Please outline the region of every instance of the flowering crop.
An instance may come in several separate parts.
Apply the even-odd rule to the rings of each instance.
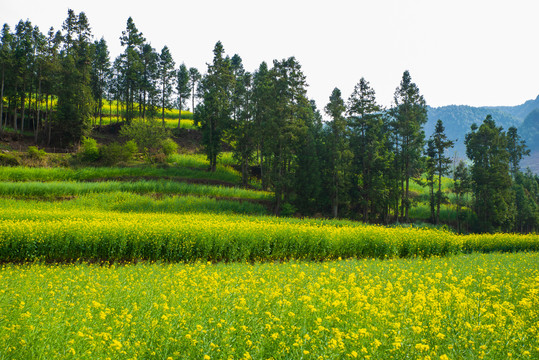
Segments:
[[[0,208],[0,261],[73,261],[78,260],[128,261],[137,260],[192,261],[200,260],[219,261],[266,261],[292,259],[323,260],[356,257],[374,257],[381,258],[444,255],[461,252],[524,251],[539,250],[539,235],[496,234],[462,236],[439,230],[408,228],[389,228],[337,222],[286,220],[264,216],[245,216],[241,215],[186,213],[177,214],[165,213],[128,213],[92,208],[75,208],[59,203],[53,204],[10,200]]]
[[[136,359],[420,359],[537,359],[539,355],[539,253],[521,253],[517,254],[475,254],[452,257],[406,260],[347,260],[318,263],[300,262],[277,263],[185,264],[143,264],[122,266],[72,265],[3,265],[0,269],[0,358],[19,359]]]

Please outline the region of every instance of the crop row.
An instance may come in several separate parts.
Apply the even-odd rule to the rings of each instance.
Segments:
[[[203,170],[203,166],[198,165],[193,169],[188,166],[190,164],[200,164],[199,158],[190,159],[189,156],[178,157],[185,160],[187,167],[178,162],[177,166],[165,168],[147,167],[87,167],[75,169],[76,168],[42,168],[20,167],[0,167],[0,181],[82,181],[123,179],[132,178],[175,178],[202,179],[225,182],[234,184],[239,182],[240,177],[239,173],[229,167],[219,166],[215,172],[210,172]]]
[[[212,261],[267,261],[291,259],[323,260],[341,258],[358,258],[371,257],[382,258],[445,255],[464,252],[523,251],[539,251],[539,235],[492,234],[458,236],[452,233],[436,230],[409,228],[388,228],[376,226],[336,226],[311,223],[289,223],[285,221],[265,221],[269,217],[255,217],[235,215],[199,214],[175,214],[121,213],[112,211],[39,208],[35,208],[3,208],[0,215],[0,261],[10,262],[33,261],[70,261],[83,260],[126,261],[140,260],[187,261],[205,260]]]
[[[356,359],[537,359],[539,355],[539,326],[537,320],[539,305],[539,254],[523,254],[483,254],[422,260],[351,260],[319,263],[305,262],[250,264],[142,264],[127,266],[102,266],[81,264],[68,266],[32,265],[0,265],[0,358],[19,359],[147,359]]]
[[[115,181],[91,182],[68,182],[64,181],[38,182],[34,181],[22,182],[0,182],[0,196],[27,197],[43,197],[47,198],[65,196],[72,196],[91,193],[122,192],[141,193],[152,193],[180,195],[201,195],[215,197],[225,197],[262,200],[272,200],[272,193],[261,191],[244,189],[236,187],[217,186],[168,181],[159,181],[151,180],[149,181],[137,181],[133,182]]]

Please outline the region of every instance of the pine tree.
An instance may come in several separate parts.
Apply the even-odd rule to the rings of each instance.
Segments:
[[[179,129],[181,124],[182,109],[185,102],[190,94],[191,88],[190,90],[189,83],[190,80],[188,68],[182,63],[179,68],[177,74],[176,89],[178,96],[178,106],[179,112],[178,125]]]
[[[330,130],[330,138],[328,139],[330,143],[331,165],[331,178],[332,183],[331,187],[332,209],[333,218],[337,218],[339,205],[344,202],[345,195],[348,189],[349,181],[348,177],[350,171],[352,155],[349,149],[347,125],[344,115],[346,108],[339,89],[335,87],[329,99],[329,103],[325,106],[325,111],[331,116],[332,120],[329,124]]]
[[[466,153],[469,159],[473,161],[471,176],[473,182],[474,204],[474,210],[477,215],[479,230],[484,231],[510,230],[513,226],[515,211],[511,177],[509,173],[509,154],[507,150],[507,137],[501,127],[496,127],[495,122],[489,114],[480,127],[473,125],[470,133],[466,134]]]
[[[165,109],[171,109],[171,99],[176,79],[174,68],[175,64],[171,54],[167,46],[164,46],[159,57],[158,69],[161,89],[161,101],[162,123],[165,127]]]
[[[405,222],[409,222],[410,195],[409,186],[410,179],[417,176],[420,169],[421,159],[421,155],[424,143],[424,137],[423,126],[427,120],[427,110],[426,103],[416,84],[412,82],[409,72],[405,70],[400,85],[395,91],[394,100],[394,108],[391,110],[395,118],[395,128],[400,138],[400,159],[402,197],[401,202],[401,217],[403,217]]]
[[[11,69],[13,52],[12,45],[12,35],[8,24],[4,24],[2,28],[0,42],[0,75],[1,79],[0,92],[0,132],[4,131],[3,130],[4,124],[4,91],[6,83],[6,70],[9,75]],[[7,120],[5,121],[6,125],[7,125]]]
[[[463,196],[468,193],[471,189],[471,180],[465,163],[461,160],[458,164],[453,173],[453,191],[456,196],[457,225],[457,232],[460,233],[461,231],[461,225],[463,218],[461,211],[463,204]]]
[[[517,174],[520,170],[520,162],[524,156],[528,156],[530,154],[530,150],[527,147],[524,140],[522,140],[517,131],[517,127],[510,127],[507,132],[507,149],[509,153],[510,171],[513,179],[516,179]]]
[[[360,214],[365,222],[369,220],[369,212],[380,213],[387,201],[384,194],[388,185],[384,179],[386,156],[385,144],[386,138],[383,131],[383,125],[382,108],[376,103],[375,92],[370,86],[369,82],[362,77],[354,90],[347,103],[348,125],[350,129],[350,148],[353,153],[353,168],[354,178],[351,192],[352,198],[359,198]]]
[[[199,108],[199,115],[195,118],[200,121],[202,126],[203,142],[206,154],[210,163],[210,171],[214,172],[216,169],[218,156],[221,151],[221,143],[224,132],[228,129],[232,110],[231,98],[234,85],[234,78],[231,68],[230,59],[224,57],[224,49],[221,42],[217,42],[213,51],[214,55],[213,63],[208,66],[208,72],[201,81],[203,106]]]
[[[124,99],[126,103],[126,119],[129,124],[135,115],[134,106],[135,97],[140,88],[141,79],[140,74],[142,73],[143,65],[141,59],[141,52],[145,39],[142,33],[138,31],[133,20],[130,16],[127,21],[126,30],[122,31],[122,36],[120,37],[121,45],[125,47],[124,53],[120,55],[121,63],[121,80],[120,82]]]
[[[201,79],[201,75],[197,68],[193,67],[189,68],[189,87],[191,90],[192,94],[191,99],[192,97],[192,104],[191,111],[194,112],[195,110],[195,104],[194,106],[195,98],[195,94],[197,87],[198,84]]]
[[[103,103],[102,101],[105,96],[107,81],[110,71],[110,66],[111,68],[109,53],[107,44],[104,38],[101,38],[99,42],[98,41],[94,42],[95,51],[92,64],[92,86],[94,98],[98,104],[97,106],[100,126],[102,125],[102,111]]]
[[[435,129],[434,133],[432,136],[435,153],[434,162],[435,160],[435,170],[438,177],[438,189],[436,193],[436,209],[435,224],[438,225],[439,221],[441,204],[444,199],[441,187],[442,187],[442,177],[448,173],[451,162],[451,159],[445,155],[446,150],[453,147],[454,141],[448,140],[445,134],[445,129],[441,120],[438,120]]]

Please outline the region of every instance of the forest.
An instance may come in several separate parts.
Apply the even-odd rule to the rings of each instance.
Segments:
[[[93,40],[90,24],[84,12],[70,10],[59,31],[51,27],[45,35],[28,20],[20,22],[13,27],[3,24],[0,47],[1,92],[0,97],[0,130],[4,134],[31,134],[36,145],[78,150],[92,147],[92,129],[116,123],[123,135],[117,148],[108,147],[109,151],[123,151],[123,146],[136,148],[132,151],[155,155],[170,131],[170,110],[177,109],[177,128],[173,135],[181,138],[180,123],[190,106],[195,131],[200,132],[202,149],[207,158],[209,172],[217,172],[219,160],[225,151],[231,152],[233,161],[241,176],[241,186],[248,188],[252,178],[258,178],[260,189],[273,192],[272,214],[344,218],[376,224],[410,223],[414,219],[410,212],[421,202],[428,204],[428,222],[442,226],[441,211],[450,204],[456,209],[456,219],[450,224],[458,232],[536,232],[539,224],[539,177],[530,171],[521,169],[520,162],[530,152],[515,126],[503,130],[489,114],[482,123],[471,126],[465,140],[467,161],[452,159],[449,154],[455,140],[447,137],[442,121],[438,121],[433,134],[425,134],[427,103],[408,71],[404,71],[395,91],[393,105],[387,109],[377,103],[375,89],[362,77],[346,100],[338,88],[333,89],[323,110],[329,117],[323,119],[322,111],[307,95],[307,82],[297,58],[292,57],[262,64],[251,72],[245,69],[239,55],[228,56],[221,41],[215,44],[212,61],[204,71],[182,64],[177,66],[167,45],[157,52],[130,17],[119,39],[124,51],[112,60],[105,39]],[[98,153],[85,160],[103,160]],[[1,163],[10,164],[4,153]]]

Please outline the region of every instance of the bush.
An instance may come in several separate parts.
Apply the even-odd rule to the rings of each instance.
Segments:
[[[105,146],[101,147],[100,151],[101,157],[104,163],[108,165],[114,165],[123,162],[127,162],[132,159],[138,150],[136,145],[134,141],[130,140],[123,145],[115,142]]]
[[[21,165],[21,161],[20,160],[17,156],[10,154],[4,153],[0,153],[0,165],[3,166],[17,166]]]
[[[94,162],[100,159],[100,152],[98,147],[97,142],[95,139],[87,137],[83,137],[82,144],[80,150],[79,148],[79,153],[84,161],[93,162]]]
[[[158,122],[154,120],[134,120],[129,124],[123,126],[120,131],[120,135],[135,142],[140,150],[147,149],[153,149],[169,136],[169,129],[163,126]]]
[[[31,159],[42,160],[47,156],[47,153],[43,150],[42,149],[40,150],[35,146],[29,146],[27,151],[28,155]]]
[[[171,139],[169,138],[165,138],[167,139],[162,140],[160,144],[162,149],[163,153],[167,156],[174,154],[178,152],[178,144]]]

